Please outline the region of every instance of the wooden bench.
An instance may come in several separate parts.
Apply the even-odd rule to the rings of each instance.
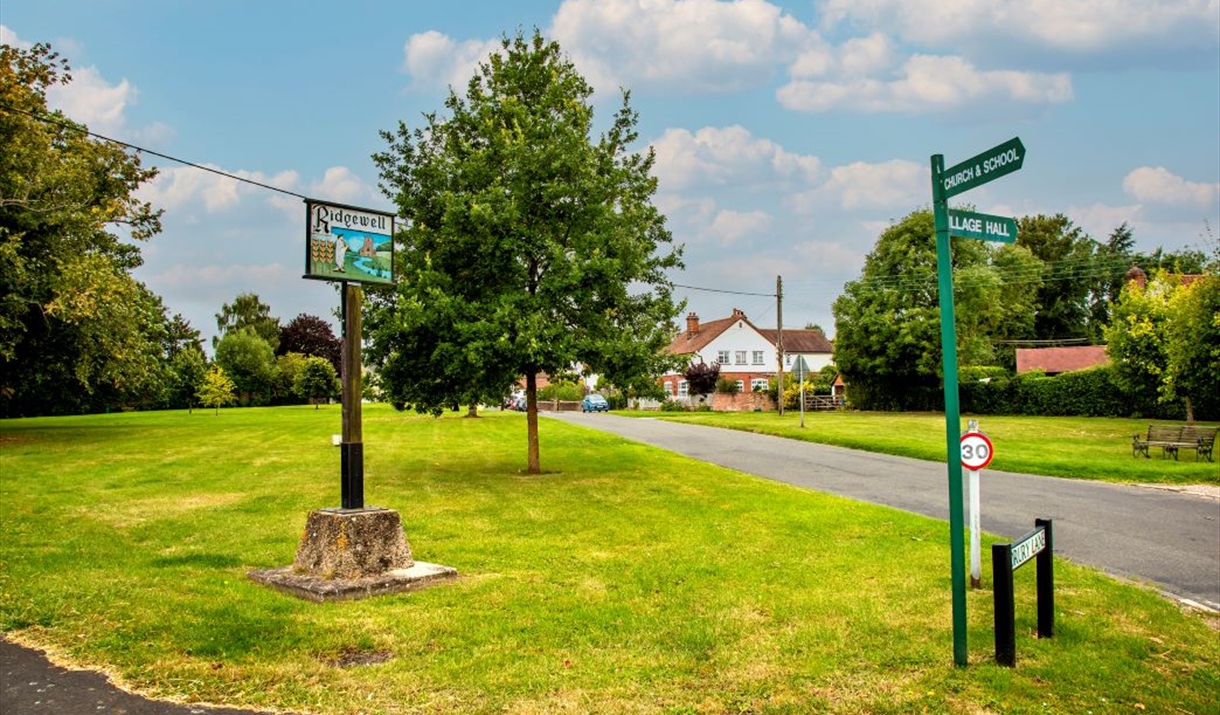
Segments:
[[[1213,462],[1213,451],[1217,428],[1188,424],[1184,425],[1150,424],[1146,435],[1140,434],[1133,435],[1133,457],[1143,454],[1148,459],[1150,447],[1162,447],[1162,458],[1172,455],[1177,461],[1180,449],[1193,449],[1196,453],[1196,462],[1201,457]]]

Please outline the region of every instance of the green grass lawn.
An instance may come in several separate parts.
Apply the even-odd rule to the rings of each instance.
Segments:
[[[104,669],[128,686],[159,697],[315,713],[654,713],[672,715],[839,713],[1215,713],[1220,683],[1220,639],[1215,618],[1184,612],[1156,594],[1060,560],[1056,567],[1056,638],[1037,641],[1032,567],[1017,572],[1017,669],[993,664],[990,579],[968,595],[970,666],[952,666],[948,527],[943,522],[773,483],[553,420],[541,420],[544,476],[525,475],[525,417],[516,413],[431,419],[371,405],[365,409],[366,502],[400,510],[416,559],[457,567],[461,580],[422,591],[355,602],[316,604],[291,598],[247,580],[247,571],[290,564],[308,511],[339,502],[338,408],[289,408],[123,414],[0,422],[0,629],[15,640],[48,648],[67,661]]]
[[[1162,458],[1159,448],[1150,449],[1151,458],[1132,458],[1132,435],[1147,432],[1149,420],[1105,418],[977,416],[981,429],[995,445],[995,457],[988,469],[1053,476],[1122,482],[1220,485],[1220,463],[1197,460],[1194,450],[1183,450],[1178,461]],[[945,418],[941,413],[892,413],[841,411],[806,412],[804,429],[800,427],[800,412],[789,410],[781,417],[775,412],[741,413],[719,412],[644,412],[620,411],[615,414],[667,419],[767,434],[870,451],[943,462],[945,458]],[[962,432],[966,429],[967,417],[962,417]]]

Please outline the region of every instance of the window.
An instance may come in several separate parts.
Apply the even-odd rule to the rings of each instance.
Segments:
[[[719,350],[718,353],[717,362],[721,364],[728,364],[730,360],[730,351],[726,350]]]
[[[744,392],[744,380],[736,380],[736,385],[738,393]]]
[[[678,397],[684,397],[688,396],[688,382],[685,380],[678,381],[677,394]]]
[[[735,352],[735,360],[736,364],[742,365],[746,364],[747,360],[747,351],[741,350]]]
[[[764,351],[758,350],[753,351],[753,365],[760,365],[764,364],[765,357],[764,356]]]
[[[763,378],[755,378],[751,380],[751,392],[762,392],[767,390],[768,386],[768,380]]]

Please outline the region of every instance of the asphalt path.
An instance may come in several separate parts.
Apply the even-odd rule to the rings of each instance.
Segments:
[[[986,470],[980,473],[981,531],[1015,539],[1032,529],[1035,517],[1053,519],[1055,554],[1126,579],[1148,582],[1173,597],[1220,611],[1220,499],[1210,496],[1128,485]],[[945,464],[848,449],[726,429],[645,418],[623,417],[605,413],[544,413],[547,417],[593,428],[746,473],[814,490],[948,520],[948,472]],[[989,568],[990,554],[982,554],[983,567]]]

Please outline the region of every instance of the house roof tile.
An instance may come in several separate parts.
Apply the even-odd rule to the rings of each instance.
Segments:
[[[1108,363],[1109,359],[1106,353],[1106,346],[1084,346],[1020,349],[1016,349],[1016,358],[1017,374],[1039,369],[1049,374],[1055,374],[1092,367]]]

